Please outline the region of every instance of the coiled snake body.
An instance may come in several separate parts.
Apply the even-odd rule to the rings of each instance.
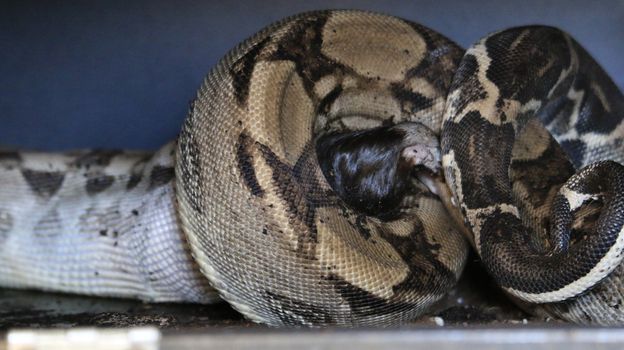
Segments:
[[[209,74],[195,99],[178,139],[153,154],[115,151],[84,151],[60,154],[8,151],[0,153],[0,285],[159,301],[211,302],[221,297],[250,319],[272,325],[393,325],[417,318],[454,286],[464,266],[469,244],[473,244],[489,273],[507,293],[552,315],[577,323],[622,324],[623,276],[624,172],[624,98],[606,74],[574,40],[557,29],[539,26],[514,28],[490,35],[464,51],[454,43],[424,26],[393,17],[357,11],[322,11],[298,15],[269,26],[230,52]]]

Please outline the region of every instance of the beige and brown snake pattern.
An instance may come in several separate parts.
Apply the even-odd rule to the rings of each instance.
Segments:
[[[621,267],[624,215],[623,134],[624,98],[608,77],[578,44],[561,31],[547,27],[514,28],[490,35],[465,51],[448,39],[423,26],[394,17],[359,11],[320,11],[297,15],[267,27],[231,51],[209,74],[198,93],[178,139],[154,153],[81,151],[72,153],[2,152],[0,158],[0,285],[159,301],[212,302],[220,296],[251,320],[273,325],[390,326],[416,319],[453,288],[462,271],[471,243],[494,278],[513,297],[532,303],[536,312],[545,312],[574,322],[623,324]]]

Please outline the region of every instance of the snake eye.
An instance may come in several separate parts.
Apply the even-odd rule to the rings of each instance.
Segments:
[[[430,130],[418,123],[403,123],[392,126],[385,126],[367,130],[323,135],[317,139],[316,148],[320,166],[330,185],[345,203],[364,214],[381,218],[395,217],[409,185],[412,172],[415,167],[424,167],[433,172],[438,171],[440,158],[435,136]]]

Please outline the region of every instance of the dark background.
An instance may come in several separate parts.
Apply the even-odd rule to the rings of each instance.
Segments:
[[[161,0],[115,1],[0,1],[0,145],[52,150],[91,147],[154,149],[176,135],[192,98],[206,73],[231,47],[266,25],[285,16],[306,10],[330,8],[356,8],[388,13],[427,25],[466,46],[492,31],[523,24],[549,24],[565,29],[590,51],[612,76],[621,89],[624,84],[624,1],[454,1],[450,0],[422,1],[332,1],[310,0],[304,2],[282,1],[165,1]]]

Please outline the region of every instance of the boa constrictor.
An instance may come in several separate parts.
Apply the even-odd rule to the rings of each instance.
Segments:
[[[572,38],[557,29],[537,26],[514,28],[489,35],[465,51],[443,36],[420,25],[394,17],[357,11],[325,11],[302,14],[269,26],[235,48],[210,72],[192,105],[178,139],[155,152],[84,151],[55,154],[2,151],[0,171],[0,285],[159,301],[212,302],[220,296],[250,319],[272,325],[389,325],[402,323],[421,315],[454,286],[463,267],[471,243],[496,282],[511,296],[552,315],[577,323],[624,324],[622,248],[624,244],[624,159],[624,97],[604,72]]]

